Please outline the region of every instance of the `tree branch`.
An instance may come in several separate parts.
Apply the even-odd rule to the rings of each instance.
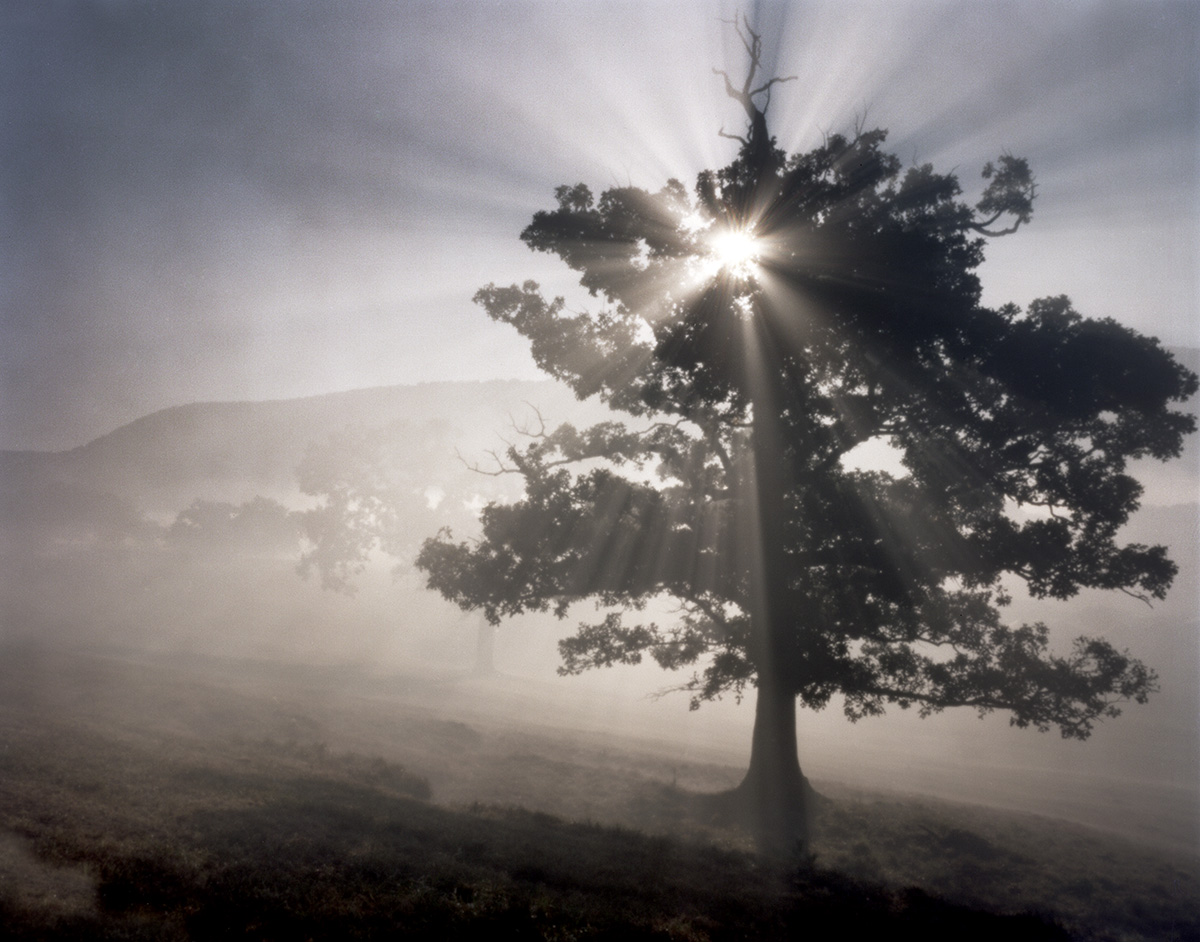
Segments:
[[[518,426],[510,413],[509,418],[510,424],[516,433],[525,437],[537,439],[544,439],[547,437],[545,420],[539,409],[533,404],[526,400],[523,400],[523,404],[527,406],[534,414],[538,423],[538,431],[534,432],[530,431],[527,426]]]
[[[748,146],[748,142],[746,138],[725,132],[722,125],[722,127],[718,132],[718,136],[720,137],[737,141],[744,146]]]
[[[462,455],[459,450],[455,447],[455,455],[467,470],[476,473],[487,476],[499,477],[507,474],[522,473],[520,468],[506,466],[497,452],[490,449],[485,452],[497,464],[497,470],[486,470],[480,464],[468,462]]]
[[[1120,591],[1129,596],[1146,604],[1150,609],[1154,607],[1149,597],[1144,594],[1135,592],[1125,587],[1118,587]]]
[[[712,71],[723,78],[727,95],[741,104],[752,122],[764,116],[770,102],[770,89],[776,84],[796,80],[798,76],[774,77],[754,88],[754,79],[762,65],[762,37],[750,27],[748,18],[744,13],[740,24],[737,19],[721,21],[734,27],[750,59],[750,63],[747,74],[741,89],[735,88],[726,71],[714,68]],[[753,101],[756,96],[767,92],[767,102],[760,110]],[[721,136],[732,137],[722,131]]]
[[[793,75],[785,77],[775,77],[764,84],[748,93],[752,97],[764,92],[768,92],[768,99],[767,103],[762,110],[764,114],[769,106],[770,97],[769,90],[773,85],[791,81],[798,80],[798,76]]]

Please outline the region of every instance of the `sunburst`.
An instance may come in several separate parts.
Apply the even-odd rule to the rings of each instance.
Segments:
[[[740,280],[751,278],[758,272],[758,265],[763,249],[761,242],[750,229],[731,229],[720,229],[709,236],[708,245],[715,269]]]

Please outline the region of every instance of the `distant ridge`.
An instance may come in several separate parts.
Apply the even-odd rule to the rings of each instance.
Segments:
[[[197,497],[241,501],[258,494],[281,495],[295,490],[295,469],[309,445],[349,426],[379,427],[395,423],[444,425],[468,453],[479,441],[484,448],[495,446],[496,438],[531,402],[537,404],[549,421],[558,422],[582,408],[568,389],[551,381],[492,380],[488,381],[449,381],[358,389],[292,399],[258,401],[193,403],[166,408],[134,420],[77,448],[56,452],[0,451],[0,480],[7,484],[48,480],[127,498],[151,512],[177,511]]]
[[[104,443],[121,439],[140,429],[174,421],[180,416],[185,423],[188,415],[205,413],[224,414],[231,416],[248,414],[250,410],[264,410],[279,409],[284,412],[311,404],[315,406],[314,412],[326,411],[334,415],[343,410],[388,405],[411,396],[415,402],[424,393],[449,392],[474,388],[504,391],[511,388],[526,389],[531,392],[556,387],[551,380],[462,380],[458,381],[430,381],[412,384],[397,384],[336,391],[305,396],[254,400],[221,400],[201,401],[165,407],[132,420],[81,445],[65,449],[42,450],[28,449],[0,449],[0,456],[27,455],[64,455],[105,447]]]

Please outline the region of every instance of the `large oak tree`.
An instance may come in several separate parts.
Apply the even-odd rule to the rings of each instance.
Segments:
[[[735,795],[766,851],[785,852],[808,840],[806,789],[797,758],[796,702],[817,710],[837,695],[851,720],[881,713],[889,703],[929,713],[953,706],[1006,711],[1014,724],[1085,739],[1097,720],[1154,691],[1154,672],[1102,639],[1081,638],[1059,651],[1043,625],[1009,625],[1002,616],[1013,584],[1037,597],[1069,598],[1084,588],[1116,589],[1148,599],[1163,598],[1176,571],[1163,546],[1123,545],[1118,531],[1137,508],[1141,487],[1126,471],[1131,458],[1174,458],[1195,421],[1171,407],[1195,393],[1198,380],[1156,342],[1114,321],[1082,318],[1064,296],[995,309],[982,305],[978,271],[988,237],[1013,233],[1031,218],[1035,188],[1027,162],[1007,154],[983,167],[983,193],[973,205],[963,200],[958,178],[927,165],[906,167],[884,148],[886,131],[860,128],[791,157],[777,149],[765,116],[778,79],[760,79],[760,37],[745,24],[739,31],[751,59],[744,83],[724,82],[748,121],[732,164],[700,174],[691,192],[673,179],[656,193],[626,185],[595,195],[583,184],[558,188],[556,207],[536,213],[521,237],[533,249],[559,255],[597,302],[594,310],[576,312],[532,283],[482,288],[475,297],[491,317],[519,330],[543,371],[637,421],[535,430],[505,458],[505,470],[524,476],[524,499],[485,508],[480,539],[459,543],[446,531],[425,542],[418,561],[430,585],[465,608],[482,608],[491,620],[551,608],[564,617],[579,600],[598,600],[602,615],[560,643],[566,673],[652,657],[666,669],[693,666],[692,703],[757,688],[750,769]],[[647,601],[675,599],[678,615],[662,625],[643,616]],[[893,462],[863,463],[864,448],[893,455]]]

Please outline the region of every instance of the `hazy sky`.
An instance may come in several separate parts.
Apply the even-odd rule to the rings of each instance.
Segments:
[[[547,257],[531,255],[516,238],[534,210],[551,205],[554,185],[583,180],[597,189],[626,181],[651,188],[725,161],[733,151],[718,129],[740,130],[737,106],[723,96],[713,65],[739,73],[745,57],[727,25],[735,4],[697,2],[407,2],[32,0],[0,6],[0,448],[57,448],[74,446],[144,413],[187,401],[292,397],[346,388],[450,378],[531,377],[537,374],[516,334],[492,324],[469,300],[480,285],[536,277],[559,291],[569,283]],[[777,89],[768,117],[789,151],[817,144],[823,131],[848,129],[864,108],[902,158],[958,170],[968,194],[978,193],[981,164],[1006,150],[1030,158],[1041,188],[1029,230],[994,244],[984,274],[989,303],[1068,292],[1083,313],[1117,318],[1174,344],[1197,345],[1199,1],[943,2],[750,3],[779,73],[800,78]]]

